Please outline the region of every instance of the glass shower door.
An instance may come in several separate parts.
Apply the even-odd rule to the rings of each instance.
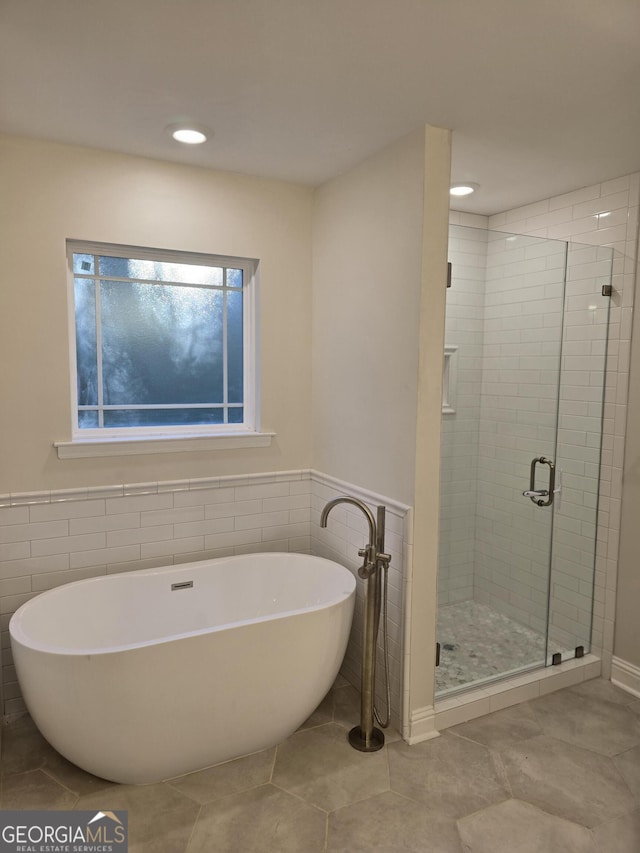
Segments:
[[[453,284],[447,295],[445,381],[443,420],[438,621],[439,663],[436,672],[436,695],[442,696],[587,652],[590,644],[598,485],[609,296],[602,296],[602,286],[611,281],[611,252],[594,247],[572,246],[560,241],[453,226],[449,229]]]
[[[454,353],[450,372],[455,378],[455,389],[449,389],[450,405],[443,415],[441,538],[439,577],[438,637],[440,652],[436,680],[437,693],[441,695],[544,664],[547,640],[554,490],[551,481],[556,448],[567,247],[564,242],[452,226],[449,233],[453,283],[447,294],[446,344]],[[522,494],[536,490],[537,496]]]
[[[479,466],[474,583],[474,600],[483,606],[482,614],[486,618],[492,673],[489,677],[505,676],[543,664],[546,652],[553,515],[556,440],[557,432],[567,251],[566,243],[524,236],[493,233],[488,234],[483,337],[483,376],[481,390],[479,442]]]
[[[555,502],[549,599],[547,666],[586,654],[591,650],[596,562],[596,543],[601,473],[606,475],[610,469],[613,443],[603,447],[604,401],[607,361],[607,348],[614,252],[607,248],[569,244],[563,332],[561,375],[559,391],[556,465],[561,477],[561,489]],[[598,595],[605,595],[601,587]]]

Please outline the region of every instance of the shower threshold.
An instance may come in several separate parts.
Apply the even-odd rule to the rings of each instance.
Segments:
[[[440,732],[458,724],[531,700],[569,686],[598,677],[602,674],[602,663],[598,655],[590,653],[581,658],[568,660],[556,666],[544,666],[509,677],[504,677],[482,687],[468,687],[454,695],[436,697],[433,722],[435,732]]]

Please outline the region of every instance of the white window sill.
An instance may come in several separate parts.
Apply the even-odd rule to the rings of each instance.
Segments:
[[[270,446],[275,433],[250,433],[228,432],[230,433],[203,436],[197,435],[102,439],[81,439],[69,442],[54,442],[59,459],[65,459],[118,456],[180,452],[222,450]]]

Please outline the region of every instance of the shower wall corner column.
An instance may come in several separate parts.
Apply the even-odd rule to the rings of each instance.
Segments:
[[[425,171],[422,249],[422,269],[419,320],[419,358],[416,429],[414,496],[414,525],[408,569],[407,594],[405,604],[405,666],[404,679],[405,709],[402,736],[410,744],[436,736],[434,706],[438,542],[440,492],[440,448],[447,263],[450,154],[451,137],[448,131],[430,128],[425,147]]]
[[[412,506],[416,501],[415,547],[409,532],[404,609],[403,682],[403,735],[408,739],[426,731],[433,731],[434,666],[436,602],[440,423],[448,222],[451,132],[425,125],[317,189],[314,197],[312,313],[312,381],[313,467],[331,476]]]

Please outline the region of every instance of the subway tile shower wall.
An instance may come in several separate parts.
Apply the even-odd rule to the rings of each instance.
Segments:
[[[319,529],[319,514],[327,496],[349,493],[369,502],[375,512],[375,499],[356,487],[327,478],[317,472],[304,470],[249,476],[136,484],[81,490],[0,496],[0,623],[2,634],[4,712],[7,716],[25,709],[12,661],[8,632],[9,619],[20,605],[38,593],[69,582],[109,574],[260,551],[287,551],[327,555],[354,570],[357,566],[357,549],[365,545],[365,529],[354,515],[333,511],[328,531]],[[404,510],[382,498],[378,502],[389,503],[387,545],[392,549],[393,561],[390,576],[390,604],[393,684],[396,691],[394,706],[399,713],[402,607]],[[343,672],[349,681],[358,684],[362,609],[359,603]]]
[[[563,490],[554,512],[553,563],[550,596],[550,633],[553,650],[568,650],[589,643],[593,566],[590,554],[595,537],[596,494],[606,333],[606,309],[589,313],[586,304],[597,300],[599,280],[590,258],[604,249],[588,248],[589,259],[571,254],[564,299],[565,243],[491,233],[488,243],[482,415],[479,451],[480,489],[485,498],[478,507],[478,560],[475,598],[543,634],[547,616],[548,554],[546,544],[551,533],[551,514],[522,499],[532,458],[541,455],[552,456],[563,473]],[[555,451],[556,409],[559,405],[558,445]],[[579,346],[581,371],[573,365]],[[582,297],[574,297],[579,280]],[[546,484],[546,475],[539,471],[538,478]],[[561,361],[560,387],[556,384]]]
[[[604,417],[599,492],[594,492],[595,476],[593,454],[597,426],[591,422],[594,400],[587,399],[590,386],[583,374],[589,359],[600,358],[604,341],[599,327],[575,324],[566,339],[563,354],[566,379],[560,393],[559,462],[566,472],[559,516],[554,536],[557,560],[552,589],[551,630],[560,648],[567,637],[581,633],[588,620],[589,581],[580,576],[580,567],[573,558],[584,535],[590,536],[594,506],[597,499],[597,539],[593,615],[592,649],[602,657],[602,675],[610,675],[613,643],[623,457],[630,356],[631,323],[638,261],[638,214],[640,199],[640,174],[636,173],[488,217],[452,213],[451,224],[581,243],[570,248],[568,260],[567,304],[569,311],[604,274],[600,246],[615,250],[606,365]],[[531,606],[526,597],[510,603],[522,612]],[[491,595],[486,583],[482,594]]]
[[[489,227],[519,233],[530,233],[541,236],[614,249],[613,286],[607,353],[602,461],[598,501],[598,531],[594,596],[593,647],[602,654],[603,674],[609,676],[612,656],[618,552],[620,529],[620,509],[630,354],[631,324],[638,259],[638,215],[640,199],[640,174],[636,173],[589,187],[491,217]],[[579,618],[579,601],[568,604]]]

